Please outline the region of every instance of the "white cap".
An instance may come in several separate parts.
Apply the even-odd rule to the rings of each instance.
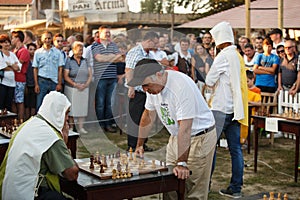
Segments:
[[[224,43],[229,42],[233,44],[234,44],[234,37],[232,28],[230,24],[231,23],[225,22],[220,22],[211,29],[210,32],[215,41],[216,46],[217,46]]]
[[[168,54],[168,59],[169,61],[174,60],[175,60],[175,55],[171,54],[169,56]]]

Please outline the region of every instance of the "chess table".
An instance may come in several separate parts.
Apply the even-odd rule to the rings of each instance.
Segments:
[[[68,140],[67,147],[70,149],[72,157],[75,159],[76,158],[77,144],[77,140],[79,136],[79,133],[71,131],[69,131],[69,135]],[[9,144],[10,138],[5,135],[4,135],[0,133],[0,164],[1,164],[3,160]]]
[[[294,181],[297,182],[298,176],[299,153],[299,147],[300,127],[300,121],[298,120],[279,120],[278,123],[278,131],[287,132],[293,134],[295,134],[296,138],[295,145],[295,153],[294,172]],[[261,128],[265,128],[265,122],[267,117],[265,116],[257,116],[255,115],[251,117],[254,119],[254,131],[255,135],[254,152],[254,172],[257,172],[257,167],[258,149],[258,141],[259,129]]]
[[[61,185],[61,189],[66,193],[72,196],[76,199],[83,200],[97,200],[95,199],[107,200],[130,199],[147,195],[175,191],[177,192],[179,200],[184,200],[185,180],[179,180],[173,173],[171,168],[167,171],[159,172],[134,176],[130,178],[122,179],[109,179],[103,180],[83,171],[79,171],[79,176],[77,181],[70,182],[62,179]],[[76,160],[77,162],[81,161]],[[85,159],[87,161],[89,160]]]
[[[8,148],[9,142],[11,140],[6,137],[1,135],[0,136],[0,164],[1,164],[3,159],[4,159],[5,154]]]

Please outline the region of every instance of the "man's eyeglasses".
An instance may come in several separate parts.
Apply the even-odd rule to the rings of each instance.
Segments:
[[[280,50],[276,52],[278,53],[276,54],[284,53],[284,50]]]
[[[286,49],[290,49],[294,47],[295,46],[291,46],[287,47],[283,47]]]

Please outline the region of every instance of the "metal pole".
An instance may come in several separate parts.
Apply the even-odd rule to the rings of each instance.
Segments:
[[[248,38],[250,38],[250,29],[251,31],[250,22],[251,24],[250,19],[250,0],[245,0],[245,7],[246,11],[245,9],[246,13],[245,11],[246,15],[246,21],[245,25],[246,23],[245,32],[245,36]]]

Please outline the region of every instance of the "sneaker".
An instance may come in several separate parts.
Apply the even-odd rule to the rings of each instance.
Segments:
[[[107,126],[105,129],[105,131],[112,133],[116,133],[117,132],[116,128],[115,128],[111,126]]]
[[[82,129],[79,129],[79,133],[83,134],[87,134],[88,133],[84,128],[80,128]]]
[[[283,137],[283,133],[280,131],[276,133],[274,133],[274,138],[282,138]],[[267,138],[269,139],[270,138],[270,134],[267,134],[266,137]]]
[[[220,194],[224,196],[226,196],[232,198],[241,198],[242,196],[241,192],[233,192],[231,188],[229,187],[226,189],[222,189],[219,191],[219,195]]]

